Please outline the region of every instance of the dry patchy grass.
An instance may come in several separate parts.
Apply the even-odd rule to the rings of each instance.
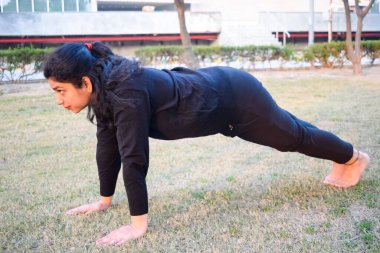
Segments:
[[[53,95],[13,96],[0,96],[0,251],[5,252],[285,252],[380,252],[380,167],[379,163],[380,131],[380,81],[346,77],[320,77],[284,78],[276,76],[270,78],[263,78],[264,84],[281,106],[322,128],[332,131],[370,154],[372,162],[359,185],[349,190],[340,190],[322,185],[321,181],[330,168],[330,162],[315,159],[292,153],[281,153],[272,149],[245,142],[237,138],[227,138],[219,135],[202,138],[171,141],[151,140],[151,162],[149,174],[147,178],[150,203],[150,230],[144,238],[118,247],[97,247],[94,242],[97,238],[129,221],[128,205],[121,176],[118,182],[113,207],[102,213],[85,216],[68,217],[64,215],[65,210],[98,199],[98,183],[95,159],[95,127],[86,121],[84,112],[75,116],[55,106]]]

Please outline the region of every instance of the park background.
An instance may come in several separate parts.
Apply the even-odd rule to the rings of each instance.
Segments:
[[[362,74],[353,75],[351,62],[347,54],[345,18],[342,1],[315,1],[314,9],[309,6],[312,1],[292,1],[286,4],[281,1],[185,1],[185,13],[191,45],[200,66],[226,65],[245,69],[260,79],[281,106],[304,119],[349,141],[370,155],[372,160],[360,183],[351,189],[343,190],[325,186],[321,182],[330,169],[330,162],[314,159],[293,153],[283,153],[234,138],[230,139],[220,135],[167,142],[151,140],[150,170],[147,179],[150,204],[150,225],[148,234],[141,239],[118,247],[97,247],[94,240],[129,222],[128,205],[122,179],[119,178],[113,207],[102,213],[72,217],[63,215],[67,209],[98,199],[98,182],[95,158],[95,127],[86,120],[85,112],[74,115],[55,105],[54,95],[42,78],[40,67],[46,54],[61,43],[74,41],[87,42],[103,40],[119,54],[129,57],[137,56],[145,65],[163,69],[186,64],[175,5],[170,1],[40,1],[2,0],[0,17],[0,53],[2,77],[0,87],[0,248],[5,252],[380,252],[380,167],[379,163],[380,129],[380,91],[379,42],[380,24],[379,1],[375,2],[364,19],[361,53]],[[353,0],[350,4],[353,32],[355,36],[357,20]],[[328,34],[329,9],[332,13],[331,43]],[[370,1],[360,1],[364,8]],[[11,70],[15,78],[9,78]]]

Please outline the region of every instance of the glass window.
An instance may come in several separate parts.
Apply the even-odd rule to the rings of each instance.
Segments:
[[[47,12],[47,0],[34,0],[34,6],[35,12]]]
[[[18,1],[19,7],[19,12],[32,12],[32,0],[18,0],[19,2]]]
[[[76,0],[64,0],[64,11],[67,12],[71,12],[75,11],[73,12],[77,11],[76,6]]]
[[[16,9],[16,0],[4,0],[2,1],[3,5],[3,11],[6,12],[14,12],[18,11]]]
[[[91,11],[91,5],[90,0],[79,0],[79,10],[82,11]]]
[[[380,11],[380,1],[378,1],[374,3],[372,7],[372,13],[379,13]]]
[[[49,11],[52,12],[62,12],[62,1],[60,0],[49,0]]]

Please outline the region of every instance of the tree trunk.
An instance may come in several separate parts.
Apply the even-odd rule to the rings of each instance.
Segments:
[[[363,24],[363,17],[359,16],[358,15],[357,24],[357,28],[355,36],[355,47],[354,54],[353,69],[354,75],[357,75],[362,74],[361,57],[361,35]]]
[[[329,6],[328,17],[329,15],[328,20],[328,42],[331,42],[332,40],[332,29],[333,17],[332,0],[329,0]]]
[[[354,75],[362,74],[361,57],[361,36],[363,25],[363,20],[366,15],[372,6],[375,0],[371,0],[367,6],[363,9],[359,8],[358,0],[355,0],[355,10],[357,17],[357,27],[355,37],[355,48],[354,48],[352,40],[351,22],[349,5],[348,0],[342,0],[344,4],[346,20],[346,39],[347,55],[353,66],[353,71]]]
[[[180,33],[182,44],[184,48],[184,60],[186,65],[191,68],[197,68],[199,67],[199,63],[192,50],[191,40],[188,32],[186,27],[185,16],[185,7],[184,0],[174,0],[175,5],[177,10],[180,28]]]

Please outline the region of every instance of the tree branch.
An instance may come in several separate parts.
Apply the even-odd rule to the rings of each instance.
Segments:
[[[351,62],[353,59],[354,52],[353,49],[352,39],[351,22],[351,18],[349,6],[348,0],[342,0],[344,4],[346,19],[346,41],[347,53],[348,57],[350,60]]]
[[[362,17],[362,18],[366,15],[367,15],[373,4],[375,0],[371,0],[367,6],[363,9],[359,7],[359,0],[355,0],[355,9],[357,16]]]
[[[359,16],[361,17],[364,16],[363,10],[359,7],[359,1],[357,0],[355,0],[355,11],[358,17]]]
[[[365,16],[369,11],[373,5],[375,1],[376,0],[371,0],[369,4],[365,7],[363,11],[364,13]]]

